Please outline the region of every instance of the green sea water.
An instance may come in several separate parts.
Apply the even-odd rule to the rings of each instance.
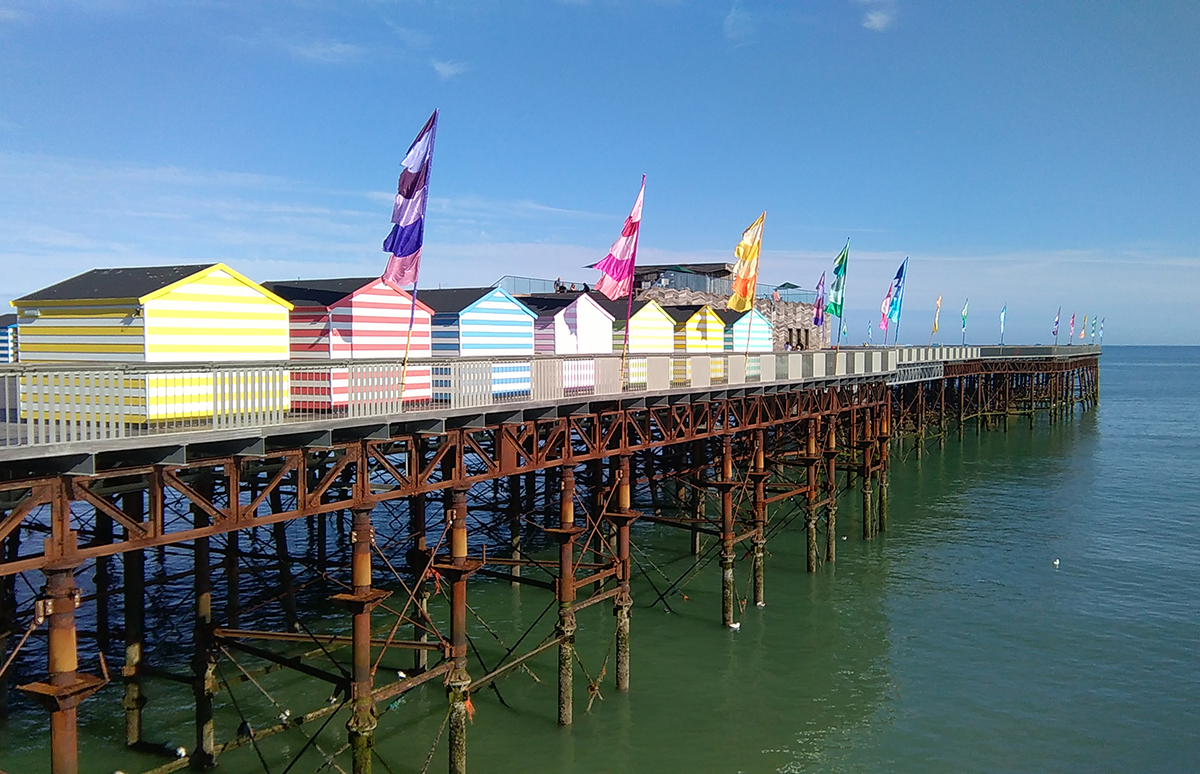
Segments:
[[[803,534],[799,520],[772,538],[766,568],[767,606],[740,610],[737,632],[720,627],[720,571],[711,563],[665,606],[647,607],[661,587],[692,564],[685,532],[638,524],[632,631],[632,691],[619,695],[613,686],[612,607],[600,604],[581,613],[574,727],[556,726],[556,660],[552,650],[530,663],[535,676],[517,671],[497,685],[474,695],[475,717],[468,730],[468,765],[475,772],[828,772],[893,771],[1070,772],[1200,771],[1200,493],[1200,349],[1109,347],[1101,359],[1101,405],[1065,424],[1014,420],[1009,429],[950,436],[943,450],[932,440],[919,460],[906,442],[893,453],[889,531],[866,543],[861,538],[857,496],[845,499],[839,512],[838,560],[812,576],[804,572]],[[430,684],[381,713],[375,771],[420,772],[446,716],[444,691]],[[489,666],[536,618],[546,610],[549,593],[476,578],[469,602],[497,635],[472,618],[471,635]],[[309,743],[295,730],[220,757],[220,771],[317,771],[344,742],[344,711]],[[87,702],[80,714],[84,772],[139,771],[163,760],[123,751],[119,687],[113,686]],[[11,773],[47,771],[45,715],[16,699],[11,716],[0,724],[0,769]],[[300,713],[325,702],[326,685],[276,673],[263,682],[278,708],[247,682],[233,687],[241,712],[266,721],[284,707]],[[192,733],[186,687],[151,685],[147,736],[191,747]],[[218,718],[218,736],[232,736],[239,716],[226,701]],[[608,666],[590,710],[584,674],[596,675]],[[427,770],[446,770],[445,734]],[[552,627],[552,609],[524,645],[531,646]],[[739,597],[748,593],[748,559],[737,568]],[[408,666],[406,657],[388,657],[380,675]],[[237,667],[225,661],[222,675],[235,676]],[[334,760],[349,771],[344,752]]]

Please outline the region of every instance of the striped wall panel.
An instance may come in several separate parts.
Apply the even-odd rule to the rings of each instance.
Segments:
[[[136,307],[53,307],[40,310],[40,316],[33,318],[20,318],[18,334],[19,359],[24,362],[70,361],[108,361],[141,362],[145,360],[144,318],[138,314]]]
[[[0,363],[12,363],[17,361],[17,336],[18,328],[15,324],[0,328]]]
[[[170,290],[161,296],[147,300],[144,306],[146,361],[152,362],[287,360],[289,353],[289,310],[256,286],[249,285],[219,268]]]
[[[675,325],[673,338],[675,353],[682,355],[718,355],[725,350],[725,327],[723,322],[710,307],[704,306],[684,322]],[[675,363],[675,380],[691,379],[690,360],[679,359]],[[724,378],[724,366],[722,358],[714,358],[711,362],[711,378],[715,381]]]

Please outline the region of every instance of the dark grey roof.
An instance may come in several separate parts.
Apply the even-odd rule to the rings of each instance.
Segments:
[[[5,328],[17,323],[18,316],[15,314],[10,314],[0,315],[0,328]]]
[[[665,306],[663,307],[669,316],[678,323],[685,322],[703,308],[703,305],[681,305],[677,306]]]
[[[581,293],[568,294],[540,294],[520,297],[520,301],[540,315],[554,315],[574,302]]]
[[[372,278],[339,278],[331,279],[270,281],[262,283],[267,289],[295,305],[302,306],[331,306],[352,293],[371,283],[378,281],[378,277]]]
[[[484,287],[480,288],[457,288],[430,290],[419,290],[417,295],[418,301],[425,303],[436,312],[460,312],[486,295],[497,289],[494,287]]]
[[[630,310],[628,298],[623,297],[613,301],[597,291],[593,291],[588,294],[599,305],[614,317],[614,322],[624,325],[627,315],[637,314],[649,301],[647,300],[634,300]]]
[[[62,301],[81,299],[94,300],[124,298],[139,298],[191,276],[214,265],[214,263],[157,267],[134,267],[107,269],[94,269],[19,298],[16,302]]]
[[[736,322],[749,312],[747,311],[738,311],[727,309],[714,309],[716,313],[726,326],[731,325]]]

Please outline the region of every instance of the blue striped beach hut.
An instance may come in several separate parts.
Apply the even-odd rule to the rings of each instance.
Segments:
[[[432,353],[433,358],[531,356],[534,352],[534,324],[538,315],[501,287],[423,290],[418,293],[418,300],[428,305],[434,312],[431,331]],[[531,391],[531,369],[529,360],[494,363],[491,369],[492,393],[497,396],[510,396]],[[439,386],[450,387],[451,368],[438,366],[434,370],[434,400],[449,400],[449,394],[438,390]]]
[[[17,335],[18,327],[16,314],[0,315],[0,363],[12,363],[17,361]]]

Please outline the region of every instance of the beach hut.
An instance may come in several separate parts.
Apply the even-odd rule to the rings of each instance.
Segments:
[[[773,327],[770,321],[755,308],[745,312],[729,310],[716,310],[724,325],[724,350],[736,352],[770,352],[773,348]]]
[[[587,354],[608,354],[613,352],[613,335],[614,315],[587,294],[548,294],[536,296],[522,297],[520,301],[539,315],[534,323],[535,339],[534,346],[536,354],[572,355]]]
[[[501,287],[426,290],[419,293],[419,299],[433,310],[431,333],[432,353],[435,358],[500,357],[526,356],[534,354],[534,322],[539,315]],[[500,362],[492,364],[487,374],[493,397],[508,397],[531,392],[531,369],[529,360]],[[450,400],[450,392],[438,388],[449,388],[454,377],[453,366],[436,364],[433,375],[435,400]],[[463,388],[465,379],[476,379],[481,376],[473,372],[469,375],[460,370],[458,388]]]
[[[17,362],[17,314],[9,314],[0,316],[0,363],[10,363]]]
[[[613,315],[589,295],[568,293],[523,297],[521,301],[538,314],[535,324],[535,353],[566,357],[561,365],[562,388],[568,392],[586,390],[595,387],[595,360],[588,358],[571,358],[577,355],[611,354],[613,349]]]
[[[356,397],[377,404],[381,401],[400,401],[405,404],[431,401],[431,372],[428,363],[402,366],[404,360],[428,361],[431,353],[430,338],[432,310],[418,298],[414,311],[411,295],[375,277],[264,282],[267,289],[294,305],[290,315],[290,349],[292,361],[377,359],[397,362],[356,367]],[[319,410],[345,408],[350,402],[350,369],[295,368],[291,374],[292,406],[298,408]]]
[[[30,363],[54,361],[156,363],[283,361],[289,357],[288,328],[291,304],[222,263],[194,265],[92,270],[12,301],[18,313],[18,348],[20,361]],[[126,421],[178,419],[212,416],[214,409],[214,371],[178,369],[126,381]],[[240,406],[276,410],[287,407],[286,375],[273,374],[243,383]]]
[[[725,323],[711,306],[706,305],[664,306],[665,311],[673,320],[673,337],[674,351],[679,355],[708,355],[713,358],[710,362],[712,381],[724,379],[724,363],[721,355],[725,348]],[[684,378],[691,379],[690,361],[680,360],[675,364],[676,380]]]
[[[593,298],[614,316],[613,333],[613,352],[621,352],[626,342],[626,319],[628,314],[628,354],[633,356],[627,358],[628,380],[633,384],[645,384],[647,380],[647,365],[646,354],[657,354],[670,355],[674,349],[674,321],[655,300],[634,300],[630,309],[628,299],[610,300],[597,293]]]

